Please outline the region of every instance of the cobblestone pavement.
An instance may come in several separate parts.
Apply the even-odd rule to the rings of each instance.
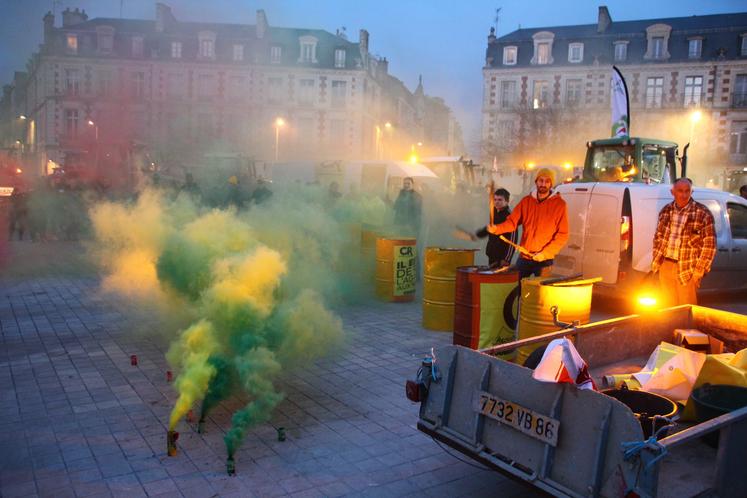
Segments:
[[[415,429],[418,407],[404,398],[404,378],[412,376],[429,346],[448,343],[451,335],[424,331],[420,326],[419,304],[375,304],[350,308],[343,313],[348,341],[339,353],[313,364],[300,363],[279,382],[286,396],[270,422],[253,430],[237,454],[237,477],[226,476],[223,434],[241,400],[226,403],[214,411],[202,436],[185,422],[181,422],[178,457],[165,456],[166,422],[176,395],[166,379],[165,344],[154,335],[135,332],[159,327],[155,321],[129,316],[127,310],[98,296],[96,279],[68,278],[40,278],[0,282],[0,402],[0,496],[176,496],[199,497],[224,496],[534,496],[534,491],[463,458],[462,462]],[[287,441],[277,442],[276,427],[287,429]],[[138,366],[130,366],[130,354],[138,355]]]

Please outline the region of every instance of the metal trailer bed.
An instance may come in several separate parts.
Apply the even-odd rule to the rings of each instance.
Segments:
[[[673,426],[669,435],[655,443],[643,444],[644,436],[640,424],[630,409],[615,399],[595,391],[577,389],[574,385],[539,382],[533,379],[531,370],[490,355],[518,347],[565,336],[572,336],[577,350],[587,362],[596,381],[603,375],[612,371],[637,372],[660,341],[672,342],[674,328],[695,328],[724,341],[726,350],[734,352],[747,346],[747,316],[696,306],[685,305],[642,315],[633,315],[580,326],[479,351],[457,346],[447,346],[435,351],[436,376],[428,363],[423,364],[419,429],[482,463],[555,496],[581,497],[591,496],[616,497],[627,496],[658,497],[711,496],[744,498],[747,494],[747,407],[699,424]],[[496,419],[496,401],[525,416],[545,419],[522,428]],[[713,431],[720,431],[720,443],[717,450],[700,441],[702,436]],[[553,419],[559,423],[559,430],[548,438],[538,425],[552,424]],[[624,459],[623,443],[640,442],[631,458]],[[481,413],[480,407],[492,401],[491,417]]]

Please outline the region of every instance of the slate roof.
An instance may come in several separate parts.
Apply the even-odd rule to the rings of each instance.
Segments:
[[[269,47],[276,45],[282,47],[281,65],[305,65],[298,62],[300,55],[299,36],[314,36],[317,40],[316,57],[319,62],[309,66],[334,69],[334,49],[344,49],[346,53],[345,69],[357,68],[360,57],[359,44],[347,40],[324,30],[299,28],[269,27],[263,40],[256,37],[256,25],[202,22],[181,22],[171,23],[163,32],[156,32],[156,21],[145,20],[110,18],[96,18],[70,26],[55,29],[56,40],[54,46],[59,51],[64,45],[63,37],[68,33],[75,33],[87,37],[87,41],[79,44],[78,55],[83,56],[96,56],[100,55],[96,50],[96,28],[100,26],[109,26],[115,29],[114,57],[130,57],[130,38],[138,33],[144,37],[145,54],[147,59],[152,59],[151,50],[156,49],[158,59],[171,59],[170,42],[175,41],[182,41],[182,60],[197,59],[198,33],[206,30],[216,34],[216,44],[215,49],[217,62],[233,62],[232,46],[237,42],[245,46],[244,63],[252,62],[254,52],[259,55],[259,62],[269,63]]]
[[[597,24],[527,28],[519,29],[498,38],[487,46],[486,57],[492,57],[491,68],[529,67],[534,52],[533,35],[544,30],[555,34],[552,50],[553,63],[548,67],[590,65],[596,60],[601,64],[614,64],[618,65],[669,62],[688,62],[688,39],[695,36],[703,36],[701,61],[715,60],[719,57],[720,49],[724,49],[723,59],[747,59],[740,54],[741,34],[747,34],[747,13],[735,13],[698,16],[680,17],[627,21],[612,22],[603,33],[597,33]],[[645,60],[644,55],[647,47],[646,28],[659,23],[672,26],[668,47],[671,58],[664,60]],[[584,42],[584,54],[582,63],[568,62],[568,46],[574,42]],[[517,65],[503,66],[503,47],[512,45],[518,47]],[[614,41],[618,40],[628,41],[626,62],[614,61]]]

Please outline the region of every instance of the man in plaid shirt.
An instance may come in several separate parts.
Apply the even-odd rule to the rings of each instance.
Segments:
[[[692,181],[687,178],[681,178],[674,183],[671,191],[675,201],[663,207],[659,214],[656,232],[654,237],[652,271],[659,272],[660,287],[668,305],[697,304],[696,292],[704,275],[709,271],[716,252],[716,240],[713,217],[708,208],[692,199]]]

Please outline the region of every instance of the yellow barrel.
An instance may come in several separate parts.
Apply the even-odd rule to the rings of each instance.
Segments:
[[[417,275],[417,250],[415,238],[377,238],[376,243],[376,296],[385,301],[404,302],[414,300]]]
[[[428,247],[425,251],[425,265],[423,291],[422,326],[427,329],[441,331],[452,331],[454,324],[454,306],[456,273],[458,267],[470,266],[474,265],[474,257],[475,249],[458,249],[434,247]]]
[[[541,278],[527,278],[521,281],[521,298],[520,305],[518,339],[533,337],[559,330],[554,324],[550,309],[553,305],[558,307],[558,320],[568,323],[578,320],[581,324],[588,323],[590,315],[593,282],[599,279],[560,281],[555,278]],[[528,356],[536,349],[547,343],[542,343],[518,348],[517,363],[522,365]]]

